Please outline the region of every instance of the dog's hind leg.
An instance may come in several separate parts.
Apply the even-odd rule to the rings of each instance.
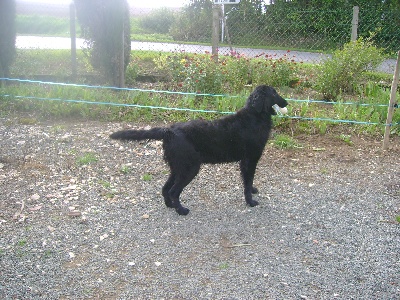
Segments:
[[[168,179],[164,185],[162,189],[162,194],[164,198],[165,205],[170,208],[174,208],[175,207],[171,198],[169,194],[170,189],[171,189],[174,184],[175,180],[175,176],[171,171],[171,173]]]
[[[257,189],[253,187],[253,181],[256,168],[258,160],[248,159],[250,158],[244,158],[244,159],[240,161],[240,166],[241,174],[243,179],[244,187],[244,194],[246,202],[249,206],[253,207],[258,205],[257,201],[253,200],[252,195],[252,193],[257,193],[258,191]]]

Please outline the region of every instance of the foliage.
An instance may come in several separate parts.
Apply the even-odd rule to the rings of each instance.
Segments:
[[[295,75],[297,68],[297,64],[294,59],[290,55],[288,50],[287,53],[280,57],[276,57],[276,55],[271,56],[265,55],[264,59],[257,59],[252,61],[254,65],[253,70],[253,83],[257,84],[266,84],[279,87],[285,86],[289,86],[291,82],[295,79]]]
[[[162,55],[155,61],[158,68],[166,72],[169,76],[171,82],[178,83],[173,88],[187,92],[207,93],[214,94],[240,92],[244,90],[247,84],[266,84],[278,87],[281,86],[288,86],[294,77],[297,64],[286,53],[282,57],[272,56],[266,56],[250,59],[233,51],[231,55],[222,57],[216,62],[213,56],[208,53],[204,55],[188,54],[184,52],[176,52],[171,55],[169,54]]]
[[[176,16],[175,20],[170,29],[170,33],[175,40],[182,41],[210,42],[212,26],[211,18],[212,14],[212,2],[209,0],[190,0],[189,4],[183,8],[182,12]]]
[[[76,160],[77,165],[81,166],[91,164],[89,163],[97,162],[98,159],[97,158],[95,154],[90,152],[86,152],[88,153],[84,153],[81,157],[80,155]]]
[[[275,147],[278,148],[283,149],[287,149],[302,148],[302,146],[298,143],[297,143],[295,139],[294,140],[291,136],[284,134],[280,134],[275,136],[272,142]]]
[[[137,61],[135,60],[133,60],[128,64],[125,76],[125,81],[127,85],[133,85],[136,81],[137,78],[140,71],[140,66],[139,66]]]
[[[164,7],[159,9],[153,10],[151,13],[140,18],[140,27],[151,33],[156,33],[167,34],[169,31],[172,25],[175,20],[175,16],[174,12],[170,9]]]
[[[124,61],[124,70],[126,70],[130,57],[130,44],[129,6],[126,0],[111,1],[103,0],[75,0],[78,20],[80,23],[83,36],[85,37],[91,62],[94,68],[100,70],[108,82],[114,85],[119,86],[121,82],[120,79],[121,60]],[[124,53],[124,58],[120,57],[122,52]],[[124,43],[122,43],[122,36],[124,36]]]
[[[15,0],[2,0],[0,3],[0,77],[9,77],[9,69],[15,57],[15,42],[16,36],[15,19],[16,13]]]
[[[323,94],[326,99],[335,99],[342,93],[353,93],[357,91],[357,86],[361,84],[364,77],[367,71],[376,68],[384,59],[384,57],[381,50],[375,47],[370,39],[359,38],[357,41],[345,44],[343,49],[335,51],[332,56],[332,59],[327,60],[319,67],[319,75],[316,84],[316,88]]]

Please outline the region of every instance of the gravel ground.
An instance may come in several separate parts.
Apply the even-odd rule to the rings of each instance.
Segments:
[[[237,164],[204,166],[198,176],[183,193],[182,200],[191,211],[185,218],[164,206],[160,192],[167,175],[167,168],[162,159],[162,150],[160,142],[124,143],[108,140],[109,133],[121,128],[124,124],[91,122],[51,122],[22,125],[30,122],[4,117],[0,119],[0,299],[348,299],[400,299],[400,224],[395,220],[400,213],[400,138],[393,139],[391,151],[381,152],[381,142],[352,136],[353,145],[343,142],[334,135],[297,137],[303,149],[280,150],[268,145],[258,166],[255,183],[261,193],[255,197],[261,204],[253,208],[246,208]]]

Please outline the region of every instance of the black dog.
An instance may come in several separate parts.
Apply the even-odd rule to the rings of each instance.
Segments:
[[[171,174],[163,187],[162,192],[167,207],[175,208],[179,215],[187,215],[189,210],[181,205],[179,198],[182,191],[193,179],[199,172],[202,163],[222,163],[240,161],[240,169],[244,184],[244,193],[247,204],[254,207],[259,203],[252,199],[252,193],[257,193],[257,189],[253,187],[253,180],[257,165],[269,136],[272,125],[271,115],[277,114],[272,106],[276,104],[282,108],[287,106],[287,101],[277,94],[274,88],[263,85],[257,87],[248,98],[244,107],[234,114],[211,122],[203,120],[195,120],[183,123],[178,123],[166,128],[153,128],[149,130],[125,130],[116,132],[110,135],[111,139],[130,140],[144,140],[148,139],[163,140],[164,158],[169,165]]]

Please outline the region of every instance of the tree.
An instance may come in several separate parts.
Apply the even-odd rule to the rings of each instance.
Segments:
[[[212,22],[211,20],[212,16],[212,0],[190,0],[189,4],[184,7],[182,11],[177,17],[170,30],[170,34],[173,36],[174,40],[188,41],[205,42],[209,42],[211,38]]]
[[[112,1],[106,0],[75,0],[77,15],[83,34],[89,49],[89,54],[91,63],[94,68],[100,70],[108,82],[116,86],[121,86],[121,66],[125,72],[130,59],[131,42],[130,41],[130,25],[129,6],[126,0],[116,0]],[[122,37],[124,37],[124,43],[122,43]],[[124,57],[121,57],[122,53],[124,53]]]
[[[0,3],[0,77],[9,77],[9,69],[15,57],[15,46],[16,32],[15,19],[16,13],[15,0],[1,0]]]

